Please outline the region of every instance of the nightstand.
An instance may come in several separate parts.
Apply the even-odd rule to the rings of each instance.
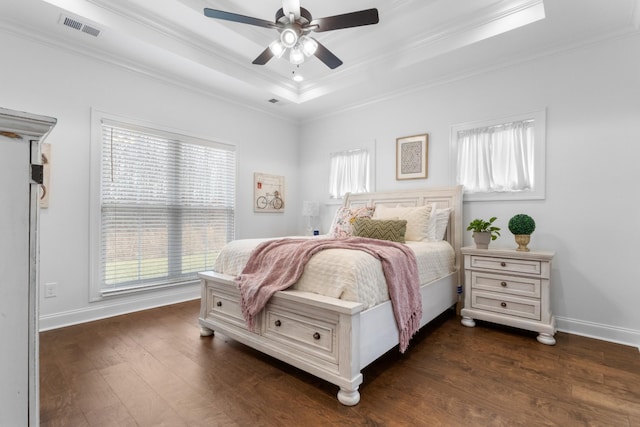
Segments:
[[[524,252],[513,249],[477,249],[473,247],[463,247],[460,252],[464,255],[465,291],[465,303],[461,313],[463,317],[461,323],[469,327],[475,327],[474,319],[487,321],[538,332],[537,341],[547,345],[555,345],[554,335],[556,331],[555,319],[551,312],[550,295],[550,279],[551,265],[554,253],[545,251],[536,251]]]

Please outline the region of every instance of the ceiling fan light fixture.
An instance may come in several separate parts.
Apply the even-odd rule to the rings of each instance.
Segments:
[[[300,45],[302,46],[302,50],[307,57],[313,56],[318,47],[318,43],[313,39],[309,37],[305,36],[304,36],[300,38]]]
[[[297,44],[298,40],[298,34],[293,28],[289,27],[284,29],[281,33],[280,38],[282,45],[288,48],[293,48]]]
[[[275,58],[281,58],[283,55],[286,49],[286,47],[282,44],[280,40],[275,40],[269,44],[269,48],[273,54]]]
[[[323,32],[376,24],[379,22],[378,10],[374,8],[356,11],[317,19],[313,19],[311,13],[306,9],[300,6],[300,0],[282,0],[283,7],[278,9],[275,14],[275,21],[271,21],[210,8],[204,8],[204,16],[211,18],[251,25],[259,27],[278,30],[279,39],[274,41],[251,62],[257,65],[264,65],[274,57],[280,58],[289,50],[289,63],[298,65],[304,62],[306,57],[315,56],[329,68],[333,70],[344,63],[324,46],[313,38],[308,36],[310,32]]]
[[[291,49],[289,60],[291,64],[298,65],[303,63],[305,59],[305,57],[303,52],[300,48],[299,46],[295,46],[295,47]]]

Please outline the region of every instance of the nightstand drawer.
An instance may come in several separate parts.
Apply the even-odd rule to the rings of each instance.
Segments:
[[[466,268],[475,268],[488,269],[498,271],[502,271],[515,273],[540,275],[542,270],[540,261],[534,260],[503,258],[496,258],[484,256],[471,256],[470,259],[471,265]]]
[[[541,320],[540,300],[520,298],[514,296],[489,292],[473,291],[471,297],[471,304],[472,308],[489,311],[536,320]]]
[[[473,290],[482,290],[522,296],[534,298],[540,298],[541,292],[541,280],[536,278],[513,276],[494,274],[482,272],[472,271],[471,276],[471,285]]]

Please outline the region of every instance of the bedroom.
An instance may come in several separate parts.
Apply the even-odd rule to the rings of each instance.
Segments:
[[[640,136],[640,40],[637,2],[621,2],[622,15],[615,26],[597,25],[580,40],[568,35],[556,44],[512,58],[504,58],[475,72],[462,67],[453,77],[434,79],[375,98],[374,94],[362,95],[363,102],[335,106],[303,118],[281,112],[292,108],[244,102],[243,97],[231,98],[215,93],[198,93],[183,82],[172,80],[166,75],[146,76],[131,63],[115,64],[113,58],[100,58],[56,43],[3,13],[0,43],[5,60],[0,70],[3,107],[57,117],[58,124],[48,140],[52,146],[51,206],[41,212],[41,284],[57,282],[57,296],[40,300],[40,326],[44,330],[200,297],[198,288],[170,290],[100,302],[89,302],[89,233],[91,108],[201,135],[238,146],[236,238],[297,234],[304,230],[305,220],[300,214],[303,200],[326,200],[326,182],[315,177],[327,175],[329,152],[357,145],[375,147],[375,190],[389,190],[449,185],[449,129],[454,124],[547,108],[546,199],[537,201],[464,203],[463,220],[496,215],[503,230],[509,217],[518,211],[530,212],[538,224],[532,246],[556,251],[553,274],[552,304],[559,330],[640,347],[639,274],[634,266],[638,231],[625,224],[626,216],[639,213],[633,183],[639,176],[634,162],[640,150],[635,143]],[[429,133],[429,177],[425,180],[395,181],[395,138],[419,133]],[[252,206],[253,172],[271,173],[285,176],[290,209],[279,215],[255,215]],[[325,231],[337,205],[322,205],[322,224]],[[588,3],[596,16],[603,1]],[[626,208],[608,218],[603,213],[614,208]],[[507,232],[495,244],[510,245]],[[556,2],[547,2],[550,20]],[[53,7],[50,3],[34,2],[35,7]],[[464,234],[466,244],[471,244],[470,234]],[[479,44],[489,51],[494,45]],[[591,241],[594,227],[597,237]]]

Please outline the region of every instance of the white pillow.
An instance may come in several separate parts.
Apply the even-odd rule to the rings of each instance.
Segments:
[[[426,241],[428,238],[428,228],[432,210],[432,206],[428,205],[416,207],[390,207],[383,205],[377,205],[372,219],[392,219],[407,220],[407,225],[405,239],[408,241]]]
[[[435,241],[443,241],[444,237],[448,224],[451,210],[451,208],[445,208],[443,209],[436,209],[435,214],[436,224],[435,237]]]
[[[427,241],[436,241],[436,220],[437,204],[432,202],[431,207],[431,213],[429,219],[429,221],[427,227]]]

